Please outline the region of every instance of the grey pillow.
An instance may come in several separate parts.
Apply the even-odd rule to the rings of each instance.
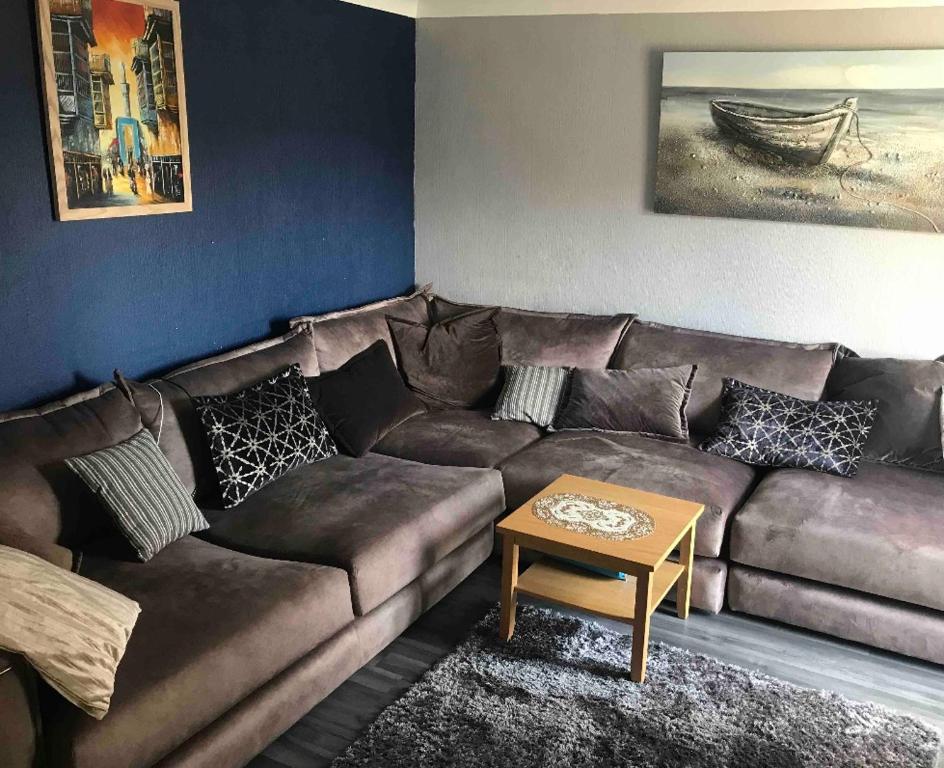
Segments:
[[[504,369],[504,383],[492,419],[527,422],[545,429],[551,427],[566,395],[571,369],[560,367],[530,366],[508,366]]]
[[[944,472],[944,455],[942,451],[941,416],[941,392],[944,385],[944,362],[887,358],[868,359],[847,357],[837,362],[827,382],[827,397],[834,400],[879,400],[877,416],[863,454],[867,460],[939,472]]]
[[[142,430],[130,438],[116,445],[83,456],[67,459],[66,463],[94,492],[142,561],[148,561],[164,547],[190,533],[207,529],[209,524],[182,485],[177,475],[149,432]]]
[[[667,368],[620,370],[604,370],[578,369],[573,372],[569,398],[555,425],[557,429],[589,429],[602,431],[627,432],[684,441],[688,439],[688,422],[685,414],[697,368],[694,364]]]

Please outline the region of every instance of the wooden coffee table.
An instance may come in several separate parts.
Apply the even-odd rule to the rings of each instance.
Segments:
[[[689,613],[695,525],[705,506],[700,504],[570,475],[563,475],[499,523],[496,530],[503,536],[503,571],[501,595],[501,638],[509,641],[514,630],[517,595],[527,595],[632,623],[633,632],[630,679],[641,683],[645,678],[651,614],[675,585],[678,617],[685,619]],[[550,558],[543,558],[518,576],[519,546],[627,575],[624,580],[600,574]],[[680,553],[678,564],[666,559],[678,547]]]

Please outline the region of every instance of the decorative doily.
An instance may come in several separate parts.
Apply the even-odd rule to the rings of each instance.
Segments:
[[[571,531],[615,541],[635,540],[650,535],[654,530],[654,520],[648,513],[623,504],[575,493],[560,493],[540,498],[532,504],[533,514],[542,521]]]

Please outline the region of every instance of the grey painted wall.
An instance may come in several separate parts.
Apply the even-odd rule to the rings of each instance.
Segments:
[[[944,9],[869,11],[426,19],[417,21],[416,190],[416,281],[433,281],[440,292],[458,299],[549,309],[597,312],[634,311],[649,319],[720,331],[802,341],[838,340],[862,353],[928,357],[944,353],[944,235],[784,223],[660,215],[651,212],[662,50],[777,50],[944,47]]]

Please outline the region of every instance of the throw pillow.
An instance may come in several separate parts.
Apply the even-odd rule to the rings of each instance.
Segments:
[[[116,445],[82,456],[67,459],[66,463],[91,489],[141,560],[146,562],[167,545],[188,534],[208,528],[209,524],[188,493],[149,431],[144,430]]]
[[[760,388],[732,379],[725,379],[722,397],[722,414],[716,433],[701,444],[701,450],[754,465],[810,469],[844,477],[851,477],[855,474],[876,415],[877,405],[876,401],[807,401]]]
[[[16,549],[0,545],[0,648],[23,655],[48,684],[68,700],[96,719],[101,720],[108,711],[114,689],[116,672],[140,611],[140,606],[134,601],[95,582]]]
[[[296,364],[259,383],[232,394],[192,398],[208,439],[224,508],[232,508],[255,492],[292,469],[336,455],[337,449],[323,421],[315,409],[301,367]]]
[[[388,322],[394,341],[400,366],[409,387],[422,396],[440,405],[463,408],[485,407],[494,403],[497,392],[500,370],[500,342],[493,320],[494,308],[456,316],[429,326],[388,317]]]
[[[873,359],[846,357],[836,363],[827,382],[827,397],[838,400],[869,399],[879,400],[880,404],[875,423],[864,451],[864,456],[867,460],[939,472],[944,472],[940,423],[942,387],[944,383],[944,363],[929,360]]]
[[[351,358],[337,369],[308,380],[309,389],[316,409],[324,420],[333,438],[343,451],[357,457],[361,457],[391,430],[407,419],[425,411],[424,406],[405,385],[391,357],[387,343],[381,339]]]
[[[546,429],[551,427],[566,395],[570,372],[569,368],[537,366],[504,366],[504,383],[492,419],[527,422]]]
[[[602,370],[578,369],[574,371],[569,398],[555,425],[557,429],[586,429],[615,432],[628,432],[683,441],[688,439],[688,427],[686,409],[697,370],[695,364],[679,367],[626,370]]]

